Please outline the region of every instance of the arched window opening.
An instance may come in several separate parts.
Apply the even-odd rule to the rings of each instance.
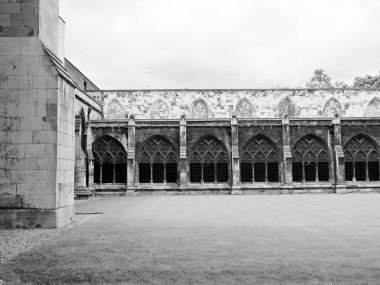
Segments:
[[[126,166],[127,162],[127,156],[125,151],[121,144],[115,139],[106,135],[105,137],[100,138],[93,144],[94,162],[94,183],[99,184],[125,184],[127,180],[127,174],[126,176],[127,168]]]
[[[292,155],[292,166],[293,182],[317,182],[322,181],[327,182],[330,180],[329,161],[328,150],[327,152],[326,148],[319,139],[311,135],[309,135],[298,141],[294,148]]]
[[[259,136],[248,141],[243,148],[241,158],[241,181],[254,183],[255,182],[279,182],[279,157],[277,149],[272,141],[267,138],[263,136]]]
[[[176,183],[178,175],[177,174],[178,161],[176,152],[174,148],[170,142],[164,138],[159,136],[155,136],[144,143],[138,155],[139,179],[139,183]]]
[[[350,140],[347,144],[345,148],[345,177],[346,181],[379,181],[379,156],[376,145],[369,139],[363,135],[358,135]]]
[[[190,182],[197,183],[223,183],[229,181],[229,170],[228,157],[225,148],[220,141],[212,137],[206,137],[199,140],[194,146],[191,150],[190,157]]]

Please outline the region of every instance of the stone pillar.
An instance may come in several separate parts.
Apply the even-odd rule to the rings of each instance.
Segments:
[[[76,116],[75,119],[75,156],[74,179],[74,193],[77,197],[84,196],[90,196],[92,192],[88,192],[86,183],[87,177],[86,161],[87,159],[86,155],[82,147],[82,140],[84,139],[81,134],[84,134],[85,130],[83,130],[84,126],[82,123],[82,116]]]
[[[231,159],[232,173],[232,177],[231,194],[233,195],[237,195],[241,194],[240,177],[240,168],[239,155],[238,134],[238,124],[237,119],[235,114],[233,114],[231,121]]]
[[[345,167],[344,152],[341,143],[341,124],[339,116],[339,114],[335,114],[334,119],[333,117],[334,135],[334,141],[335,163],[335,177],[336,175],[335,182],[337,187],[340,188],[344,187],[345,183]]]
[[[86,133],[86,139],[87,137],[86,146],[87,157],[88,169],[88,191],[91,191],[93,195],[95,193],[94,180],[94,158],[92,150],[93,138],[92,130],[90,122],[88,122]]]
[[[283,182],[286,187],[292,186],[293,181],[292,172],[292,156],[290,144],[290,127],[289,118],[287,114],[284,114],[283,119],[282,117],[283,143],[283,168],[282,166],[283,172]]]
[[[135,156],[136,158],[135,147],[135,128],[136,126],[134,116],[135,115],[131,114],[129,119],[128,126],[127,147],[127,194],[132,194],[134,193],[136,188],[135,182],[136,172],[135,174],[136,165]],[[123,139],[123,140],[126,139],[124,134]]]
[[[188,186],[188,173],[189,165],[187,159],[187,136],[186,131],[187,129],[186,118],[184,114],[181,115],[180,124],[180,148],[179,169],[179,185],[180,189],[186,189]]]

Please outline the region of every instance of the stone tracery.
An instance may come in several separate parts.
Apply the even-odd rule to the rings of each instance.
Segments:
[[[318,138],[313,135],[307,135],[296,143],[293,150],[292,154],[293,162],[293,180],[305,182],[306,181],[329,181],[329,158],[328,151],[324,144]]]
[[[176,152],[174,148],[170,142],[164,138],[160,136],[155,136],[150,139],[146,142],[145,142],[140,151],[138,155],[138,162],[157,163],[155,162],[170,163],[177,163],[177,156]]]
[[[253,108],[251,103],[245,98],[244,98],[238,102],[236,109],[236,114],[237,118],[249,118],[253,117]]]
[[[324,108],[323,113],[326,117],[334,117],[335,113],[336,114],[342,115],[342,111],[341,106],[339,102],[336,98],[330,98],[326,103]]]
[[[153,104],[151,111],[151,118],[154,119],[165,119],[169,118],[169,107],[160,99]]]
[[[289,118],[297,118],[297,107],[295,103],[288,97],[286,97],[279,103],[278,107],[278,111],[279,117],[283,117],[286,113],[287,114]]]
[[[121,119],[125,118],[126,113],[124,108],[120,102],[115,98],[114,98],[108,103],[107,107],[106,116],[108,119]]]
[[[197,119],[205,119],[209,117],[209,113],[208,108],[206,103],[203,99],[199,99],[195,101],[192,106],[191,113],[192,118]]]
[[[377,147],[370,139],[363,135],[357,135],[351,139],[346,145],[344,150],[345,162],[345,176],[347,181],[353,180],[354,181],[379,181],[379,155]]]
[[[376,97],[372,99],[368,105],[366,112],[366,116],[369,117],[380,117],[380,99],[377,97]]]

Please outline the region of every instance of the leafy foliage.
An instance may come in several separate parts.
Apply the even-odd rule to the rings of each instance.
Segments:
[[[365,75],[367,76],[361,77],[357,77],[354,79],[353,86],[355,88],[380,88],[380,73],[379,71],[379,75],[375,76]]]
[[[310,81],[306,83],[306,87],[309,88],[317,89],[326,88],[332,88],[331,79],[326,73],[323,69],[316,69],[314,72],[314,74]]]

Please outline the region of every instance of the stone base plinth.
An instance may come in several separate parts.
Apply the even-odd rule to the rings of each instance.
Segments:
[[[27,209],[0,209],[0,228],[26,228],[30,229],[35,228],[59,228],[73,221],[75,213],[75,206],[67,206],[67,207],[54,210]]]

